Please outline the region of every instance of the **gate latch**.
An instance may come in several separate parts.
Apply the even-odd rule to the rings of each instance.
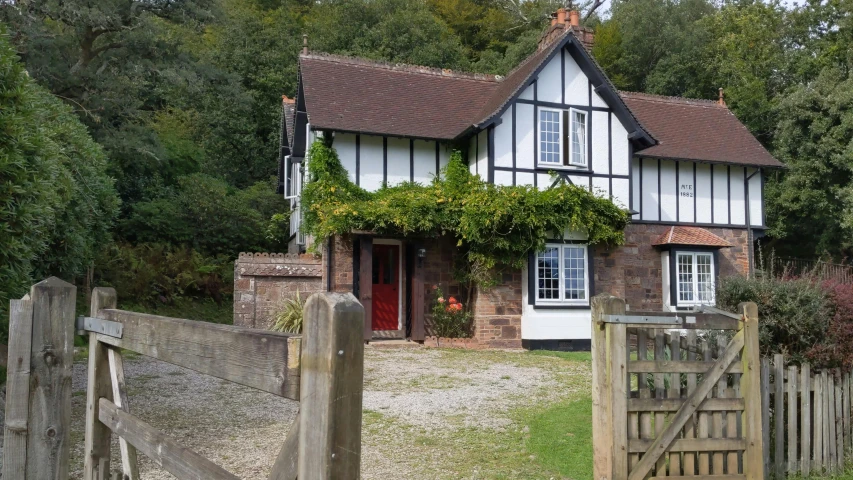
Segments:
[[[82,316],[78,316],[76,322],[76,328],[78,332],[93,332],[116,338],[122,338],[123,332],[123,326],[121,323],[97,318]]]

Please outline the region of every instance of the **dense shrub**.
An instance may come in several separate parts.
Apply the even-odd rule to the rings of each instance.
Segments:
[[[191,297],[204,297],[211,298],[220,303],[227,299],[233,290],[233,258],[229,256],[204,256],[198,252],[187,247],[176,247],[160,244],[142,244],[134,246],[127,244],[114,244],[103,256],[104,260],[96,265],[96,285],[115,287],[121,300],[150,306],[172,303],[179,299]]]
[[[734,312],[740,302],[752,301],[758,305],[760,328],[760,348],[763,355],[778,353],[786,354],[795,362],[810,361],[817,367],[835,366],[850,361],[853,350],[853,288],[848,285],[832,285],[810,276],[797,278],[768,276],[763,278],[747,278],[735,276],[723,279],[717,285],[717,303],[720,307]]]
[[[471,336],[472,316],[471,312],[465,309],[464,305],[452,296],[448,298],[444,297],[442,290],[436,284],[433,289],[432,326],[432,334],[440,338],[462,338]]]
[[[0,27],[0,149],[0,318],[5,324],[8,299],[22,296],[30,285],[44,276],[57,275],[69,280],[83,273],[93,260],[96,253],[109,238],[108,233],[118,209],[118,199],[111,180],[106,173],[106,159],[100,146],[96,144],[70,108],[30,79]],[[0,341],[5,340],[6,325],[0,327]]]
[[[127,219],[121,222],[121,232],[125,238],[135,243],[145,243],[160,242],[191,247],[207,255],[235,255],[242,251],[284,251],[288,235],[286,218],[278,225],[280,231],[270,233],[270,220],[275,214],[288,209],[282,196],[276,194],[272,182],[261,182],[242,190],[230,186],[223,180],[201,173],[181,177],[176,187],[169,189],[155,199],[136,203]]]

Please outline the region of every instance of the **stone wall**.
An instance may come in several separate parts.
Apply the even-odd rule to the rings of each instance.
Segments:
[[[656,239],[671,228],[667,225],[645,224],[629,224],[625,231],[625,244],[614,248],[595,247],[593,255],[594,294],[607,293],[625,299],[630,309],[637,311],[659,311],[663,309],[662,266],[660,250],[651,245]],[[731,243],[733,247],[720,249],[718,271],[720,277],[736,275],[745,275],[748,271],[748,255],[749,243],[746,229],[705,228]]]
[[[270,328],[273,316],[285,299],[295,297],[297,290],[304,299],[312,293],[324,290],[322,280],[322,262],[319,256],[304,254],[241,253],[235,262],[234,281],[234,324],[254,328]]]
[[[487,289],[482,288],[477,290],[474,309],[475,337],[479,343],[495,348],[521,348],[522,283],[522,273],[518,269],[502,273],[499,284]]]

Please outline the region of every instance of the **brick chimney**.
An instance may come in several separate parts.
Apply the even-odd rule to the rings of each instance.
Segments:
[[[590,52],[594,43],[594,32],[591,28],[585,27],[580,25],[580,15],[578,11],[574,9],[568,12],[563,8],[561,8],[551,15],[551,20],[549,28],[543,34],[540,38],[538,46],[538,50],[543,50],[555,40],[564,34],[567,29],[570,29],[575,36],[584,46]]]

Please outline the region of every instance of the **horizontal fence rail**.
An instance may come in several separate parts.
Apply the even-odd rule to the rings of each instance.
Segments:
[[[832,474],[840,472],[844,467],[845,455],[853,446],[853,431],[851,427],[851,397],[853,393],[853,382],[851,372],[838,369],[813,370],[809,364],[795,365],[786,365],[784,356],[776,354],[773,358],[763,359],[761,363],[762,416],[763,431],[765,436],[763,457],[766,472],[776,478],[782,478],[788,475]]]

